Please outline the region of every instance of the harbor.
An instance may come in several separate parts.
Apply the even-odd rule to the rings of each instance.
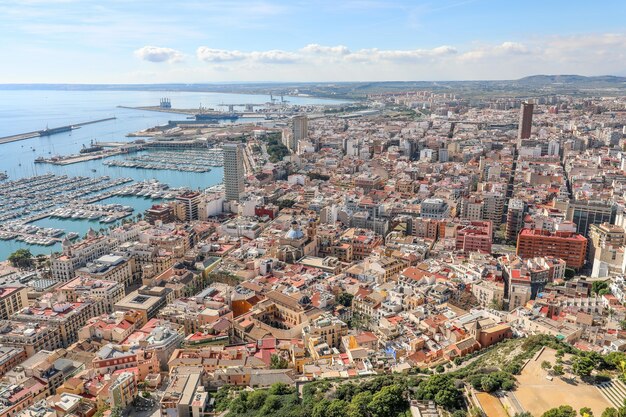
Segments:
[[[102,159],[137,151],[143,149],[141,144],[123,143],[109,149],[104,149],[104,146],[97,144],[92,144],[90,148],[84,147],[79,154],[61,155],[56,155],[49,157],[37,157],[34,161],[34,163],[41,164],[46,163],[56,165],[69,165],[94,160]],[[84,152],[85,149],[91,149],[96,149],[88,152]]]
[[[78,219],[97,220],[101,223],[112,223],[129,216],[134,210],[134,208],[117,204],[97,205],[99,204],[74,204],[72,203],[65,207],[58,208],[49,213],[49,217],[54,217],[68,219]]]
[[[188,172],[195,172],[202,173],[211,171],[210,167],[218,167],[223,166],[223,153],[221,149],[217,148],[210,149],[187,149],[174,152],[161,150],[159,151],[152,151],[141,155],[103,162],[106,166],[119,166],[133,168],[163,170],[176,170]]]
[[[71,201],[77,201],[104,190],[110,189],[132,181],[132,178],[120,178],[112,179],[107,176],[94,178],[82,177],[69,177],[65,175],[44,174],[39,176],[25,178],[0,184],[0,222],[11,220],[26,220],[40,217],[53,208],[64,205]]]
[[[123,160],[127,156],[149,155],[154,151],[170,151],[166,158],[186,150],[206,150],[209,145],[208,141],[182,137],[174,140],[156,140],[137,153],[108,155],[104,158],[80,152],[94,141],[95,145],[127,146],[133,144],[137,138],[128,137],[129,133],[154,131],[157,137],[172,127],[169,123],[173,115],[169,113],[119,108],[118,105],[137,106],[147,103],[158,103],[164,92],[100,91],[52,91],[23,90],[17,91],[0,91],[0,137],[13,136],[39,127],[76,125],[76,121],[116,118],[107,122],[84,125],[79,129],[0,144],[0,187],[14,180],[37,177],[51,174],[57,177],[98,179],[107,176],[109,181],[117,179],[133,179],[120,185],[77,197],[66,197],[41,195],[30,199],[24,209],[38,208],[23,216],[14,216],[18,209],[10,213],[3,211],[3,215],[9,214],[2,224],[13,221],[50,229],[60,229],[66,232],[58,238],[52,237],[54,245],[44,246],[33,240],[0,240],[0,259],[5,259],[15,250],[25,248],[35,254],[47,254],[61,249],[60,240],[67,236],[84,236],[90,228],[98,230],[116,226],[126,219],[176,195],[179,189],[202,190],[222,183],[223,167],[209,165],[210,171],[202,172],[103,165],[106,161]],[[166,92],[176,107],[195,110],[190,115],[198,113],[199,103],[202,107],[227,109],[229,103],[265,103],[269,96],[240,94],[189,92]],[[102,223],[97,219],[49,217],[49,212],[69,204],[70,198],[80,200],[82,204],[118,204],[135,208],[131,215],[112,223]],[[202,131],[201,137],[206,137],[211,130],[222,131],[234,123],[219,120],[215,123],[197,122]],[[299,97],[291,97],[291,104],[306,106],[319,103],[334,104],[342,101]],[[49,158],[60,155],[73,157],[63,163],[35,163],[36,158]],[[2,199],[0,206],[4,211],[6,204]],[[259,114],[260,121],[265,115]],[[164,129],[154,129],[166,125]]]
[[[96,204],[96,202],[118,196],[137,196],[155,200],[172,199],[190,189],[182,187],[173,189],[157,180],[144,181],[130,184],[133,180],[129,178],[110,179],[109,177],[101,177],[94,179],[80,177],[76,178],[46,174],[40,176],[11,181],[0,186],[0,240],[16,240],[32,245],[50,246],[61,241],[66,232],[63,228],[42,227],[36,224],[32,224],[47,218],[54,218],[72,220],[83,220],[105,224],[112,224],[130,216],[135,211],[134,207],[118,203]],[[68,233],[68,239],[77,237]]]

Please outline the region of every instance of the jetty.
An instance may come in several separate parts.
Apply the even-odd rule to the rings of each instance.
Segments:
[[[0,137],[0,144],[8,143],[23,140],[39,137],[50,136],[56,134],[65,132],[77,129],[83,126],[117,119],[114,117],[109,117],[75,124],[62,126],[53,128],[46,128],[41,130],[28,132],[4,137]]]

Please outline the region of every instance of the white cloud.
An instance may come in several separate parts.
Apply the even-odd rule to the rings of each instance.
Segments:
[[[182,60],[184,55],[181,52],[171,48],[152,46],[145,46],[134,51],[134,54],[140,59],[148,61],[157,63],[166,62],[173,63],[178,62]]]
[[[236,50],[213,49],[202,45],[197,50],[197,56],[199,60],[209,63],[215,63],[235,61],[247,61],[252,63],[271,64],[286,64],[305,63],[314,65],[326,63],[351,62],[376,63],[382,61],[402,61],[409,62],[453,55],[457,53],[456,48],[449,46],[442,46],[431,49],[399,50],[363,49],[352,53],[348,47],[342,45],[332,46],[327,46],[316,44],[309,44],[295,52],[278,50],[243,52]]]
[[[317,44],[309,44],[300,50],[304,53],[323,55],[332,55],[343,56],[347,55],[351,53],[349,49],[345,46],[341,45],[335,46],[325,46]]]
[[[479,60],[491,57],[501,57],[509,55],[511,56],[516,55],[526,55],[531,53],[531,50],[525,45],[521,43],[508,41],[498,45],[489,45],[477,47],[461,54],[460,59],[463,60]]]
[[[290,52],[279,50],[268,50],[270,51],[255,52],[251,52],[249,55],[250,59],[261,63],[276,64],[281,64],[292,63],[297,62],[301,58],[298,54]]]
[[[198,59],[202,61],[209,62],[217,62],[215,63],[224,62],[237,61],[242,60],[246,58],[246,54],[242,52],[235,50],[231,51],[219,49],[214,49],[202,46],[197,49],[196,54]]]
[[[247,61],[269,64],[274,64],[293,63],[299,59],[299,55],[290,52],[279,50],[245,52],[234,50],[213,49],[205,46],[200,46],[196,52],[197,58],[201,61],[209,63],[218,63],[238,61],[249,60]]]

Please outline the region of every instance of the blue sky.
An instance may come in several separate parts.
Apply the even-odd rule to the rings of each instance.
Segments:
[[[626,75],[626,2],[622,1],[532,0],[514,1],[491,0],[387,1],[380,0],[290,1],[253,0],[228,1],[68,0],[0,0],[0,83],[40,82],[51,83],[138,83],[167,82],[424,80],[479,79],[511,79],[534,74],[573,73],[587,75]]]

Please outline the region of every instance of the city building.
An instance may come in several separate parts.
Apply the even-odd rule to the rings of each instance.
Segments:
[[[300,115],[292,117],[292,121],[293,125],[292,127],[293,139],[296,145],[300,140],[307,139],[308,135],[308,119],[307,115]],[[296,152],[296,147],[290,148],[291,152]]]
[[[523,102],[521,105],[520,110],[518,132],[518,139],[529,139],[531,135],[533,116],[534,104],[530,102]]]
[[[28,305],[28,299],[27,295],[28,291],[28,287],[22,286],[17,287],[1,286],[0,289],[0,320],[8,320],[12,315]]]
[[[165,390],[161,398],[160,403],[161,417],[169,417],[173,416],[184,417],[200,417],[204,416],[209,404],[209,395],[204,389],[202,382],[202,368],[193,368],[194,372],[186,373],[176,373],[171,376],[169,385]]]
[[[115,303],[124,298],[124,286],[118,282],[91,278],[82,276],[79,276],[61,285],[58,289],[59,293],[65,295],[65,301],[72,302],[78,302],[89,299],[93,301],[102,300],[106,313],[112,313]]]
[[[226,193],[225,198],[229,201],[239,201],[241,198],[245,190],[244,179],[245,174],[244,167],[244,158],[243,145],[238,143],[227,143],[223,145],[224,157],[224,181]]]
[[[544,256],[555,257],[563,259],[569,268],[578,269],[583,267],[585,263],[587,247],[587,239],[583,236],[579,234],[571,232],[550,232],[545,230],[533,229],[523,229],[518,236],[516,254],[523,258],[531,258]]]
[[[201,199],[201,194],[198,192],[189,191],[179,195],[176,197],[175,214],[178,219],[184,222],[189,222],[194,220],[198,220],[199,216],[199,206]]]
[[[424,199],[420,205],[421,209],[420,213],[422,218],[426,219],[430,219],[441,220],[450,217],[450,208],[444,200],[434,198]]]

